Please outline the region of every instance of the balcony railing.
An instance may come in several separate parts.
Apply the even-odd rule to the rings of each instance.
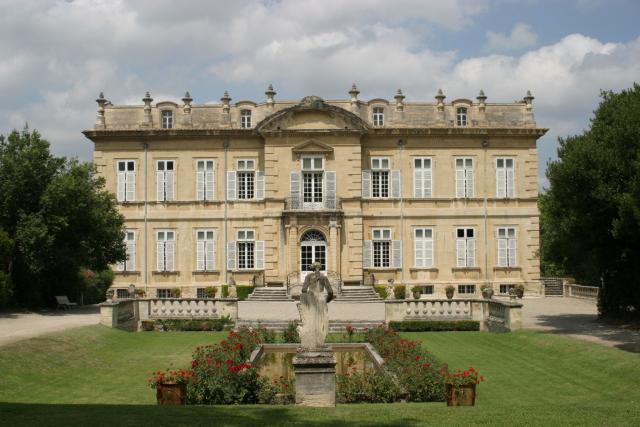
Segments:
[[[341,210],[341,202],[339,198],[335,197],[324,197],[321,202],[306,202],[301,198],[289,197],[285,199],[285,210],[290,211],[332,211]]]

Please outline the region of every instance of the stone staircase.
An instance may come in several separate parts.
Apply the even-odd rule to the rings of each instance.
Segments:
[[[286,288],[274,287],[258,287],[249,295],[248,300],[253,301],[290,301],[291,299],[287,294]]]
[[[383,301],[372,286],[364,286],[344,287],[343,285],[341,295],[338,296],[335,301],[338,302],[370,302]]]
[[[559,297],[563,297],[563,287],[562,280],[543,280],[545,296]]]

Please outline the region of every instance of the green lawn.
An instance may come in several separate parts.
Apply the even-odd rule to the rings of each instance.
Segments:
[[[91,326],[20,342],[0,348],[0,403],[0,425],[116,425],[120,426],[163,425],[325,425],[367,426],[375,425],[640,425],[640,355],[559,336],[526,331],[508,334],[495,334],[471,332],[431,333],[405,333],[405,337],[422,340],[425,346],[453,369],[473,366],[488,378],[479,388],[476,408],[448,408],[444,403],[373,405],[340,405],[334,409],[299,408],[291,406],[154,407],[154,391],[147,387],[146,380],[152,370],[186,366],[194,346],[219,341],[226,333],[129,333],[98,326]]]

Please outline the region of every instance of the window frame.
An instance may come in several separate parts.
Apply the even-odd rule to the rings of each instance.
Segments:
[[[388,156],[375,156],[370,158],[371,172],[371,198],[376,199],[387,199],[391,197],[392,190],[391,175],[391,158]]]
[[[500,156],[496,158],[495,166],[496,174],[496,198],[503,198],[510,199],[516,197],[516,175],[515,177],[516,170],[515,166],[516,162],[516,157],[512,156]],[[498,175],[500,169],[504,170],[504,196],[500,196],[498,190],[499,180]],[[509,170],[513,171],[512,172],[512,178],[510,183],[509,180]],[[512,166],[508,168],[507,164],[510,160]],[[503,161],[503,166],[499,166],[500,161]],[[511,197],[509,194],[511,189]]]
[[[155,229],[155,234],[156,252],[157,250],[157,245],[160,241],[164,243],[164,256],[163,269],[158,271],[165,272],[172,272],[176,271],[175,267],[176,263],[176,250],[177,234],[175,229]],[[167,269],[166,244],[168,242],[174,242],[173,259],[174,269],[170,270]],[[168,233],[172,233],[172,239],[168,239]],[[160,233],[163,233],[163,239],[159,239]],[[156,255],[157,258],[157,252]]]
[[[469,121],[468,118],[468,109],[469,108],[460,106],[461,107],[456,107],[456,126],[460,127],[464,127],[468,126]]]
[[[432,156],[416,156],[412,158],[412,166],[414,175],[413,180],[414,189],[413,193],[416,198],[416,183],[415,181],[417,172],[420,171],[420,178],[423,184],[421,194],[417,198],[433,198],[434,161]],[[424,176],[426,170],[430,171],[429,188],[425,188],[424,183],[425,179]],[[416,166],[416,161],[420,161],[422,167],[418,168]],[[427,160],[429,163],[429,167],[425,169],[424,165]]]
[[[177,200],[176,193],[176,186],[177,188],[176,180],[177,176],[176,172],[177,168],[177,161],[174,159],[156,159],[155,162],[156,170],[156,174],[162,172],[164,176],[163,189],[163,198],[156,201],[163,202],[168,202]],[[167,194],[167,174],[172,172],[173,176],[173,197],[170,199],[168,199]],[[170,163],[172,165],[170,170],[168,167]],[[161,169],[160,167],[161,163],[163,165]],[[156,181],[156,187],[158,184]],[[156,178],[157,181],[157,175]]]
[[[455,237],[456,241],[456,262],[455,264],[457,268],[474,268],[476,265],[476,254],[477,250],[476,245],[476,231],[475,227],[469,227],[461,226],[456,228],[456,233]],[[457,244],[460,239],[465,239],[465,260],[464,265],[459,265],[459,255],[457,252]],[[473,239],[474,243],[473,246],[473,258],[469,264],[469,239]],[[461,229],[463,232],[463,236],[459,236]],[[469,236],[469,232],[470,230],[473,236]]]
[[[257,160],[254,158],[243,158],[239,159],[236,159],[236,200],[252,200],[256,199],[256,182]],[[250,193],[251,197],[247,197]],[[249,161],[251,165],[249,168]]]
[[[215,159],[209,158],[205,158],[201,159],[195,159],[196,187],[196,201],[210,201],[215,200],[215,187],[216,175]],[[212,198],[207,198],[207,194],[208,190],[207,185],[207,174],[210,173],[213,175],[213,187],[211,191]],[[199,172],[203,174],[202,179],[203,184],[202,195],[202,199],[198,198],[198,176]],[[208,163],[211,163],[211,170],[207,169]],[[204,165],[202,170],[198,169],[200,164]]]
[[[419,227],[415,227],[413,231],[413,238],[414,246],[413,250],[414,260],[414,268],[432,268],[435,264],[435,233],[433,227],[425,227],[421,226]],[[425,253],[422,260],[422,265],[419,265],[418,260],[417,252],[418,250],[417,246],[419,242],[430,243],[431,261],[428,266],[426,264],[427,258],[426,256],[427,248],[426,246],[421,250]],[[422,232],[423,236],[418,237],[418,231]],[[429,231],[430,237],[426,237],[427,231]]]
[[[196,253],[196,262],[195,271],[200,272],[207,272],[216,271],[217,245],[217,230],[212,228],[196,228],[195,231]],[[213,258],[211,261],[213,265],[213,268],[207,268],[207,243],[212,241],[213,245]],[[203,269],[198,269],[198,246],[200,241],[204,241],[203,258]],[[200,235],[202,232],[204,235],[204,239],[200,239]],[[208,236],[211,234],[211,237]]]
[[[456,198],[461,199],[474,197],[475,193],[475,158],[471,156],[454,156],[454,182],[455,186],[454,191]],[[462,170],[464,173],[464,196],[458,196],[457,187],[457,174],[459,170]],[[462,161],[462,169],[458,168],[458,160]],[[468,171],[472,172],[471,173],[471,180],[469,180]],[[470,167],[466,166],[469,161],[470,163]]]
[[[116,298],[119,299],[124,299],[131,298],[131,296],[128,289],[126,288],[116,288]],[[121,293],[124,295],[125,292],[127,296],[121,296]]]
[[[125,245],[126,256],[125,260],[117,264],[117,271],[122,272],[135,272],[137,267],[136,263],[137,239],[137,233],[135,229],[125,229],[125,236],[123,241]],[[133,242],[134,249],[133,256],[133,269],[128,269],[127,264],[130,259],[129,246],[129,242]],[[133,239],[129,239],[129,235],[133,235]]]
[[[118,199],[118,202],[132,202],[136,200],[136,188],[137,166],[137,159],[116,159],[116,196],[118,196],[118,188],[120,177],[120,173],[124,173],[124,199]],[[127,187],[129,186],[133,186],[133,199],[128,199],[127,194],[128,194]],[[134,174],[133,183],[129,183],[127,176],[130,173]],[[122,164],[124,165],[124,169],[120,171],[120,166]],[[131,164],[134,169],[128,169]]]
[[[173,117],[174,115],[172,110],[168,110],[164,109],[165,110],[161,110],[161,115],[160,113],[161,121],[161,128],[164,129],[172,129],[173,127]]]
[[[497,255],[497,261],[496,265],[499,267],[509,268],[518,266],[518,257],[517,259],[518,249],[517,247],[518,243],[518,233],[517,226],[498,226],[496,229],[496,248],[498,252]],[[500,259],[500,240],[505,240],[506,260],[506,265],[501,264]],[[511,257],[510,241],[514,241],[513,258],[513,264],[511,261],[512,255]],[[500,236],[500,232],[504,229],[504,236]],[[513,231],[513,235],[511,237],[509,234],[510,231]]]
[[[457,287],[457,294],[462,295],[475,295],[477,292],[477,288],[476,284],[458,284]],[[470,293],[469,291],[470,289],[474,290]]]
[[[514,284],[499,284],[499,294],[502,295],[509,295],[509,290],[512,289],[513,289],[517,286]],[[506,292],[503,292],[503,286],[505,290],[506,288]]]
[[[372,268],[392,268],[392,241],[393,237],[391,228],[381,227],[377,227],[371,229],[372,245]],[[379,232],[378,236],[375,235]]]
[[[372,122],[374,127],[380,127],[384,126],[385,122],[385,108],[381,106],[375,106],[373,107],[372,108]]]
[[[241,109],[240,112],[240,128],[243,129],[250,129],[252,125],[252,110],[248,109]]]
[[[159,299],[168,299],[172,298],[171,289],[172,288],[156,288],[156,298]],[[162,295],[160,294],[165,294],[166,292],[166,295]]]
[[[257,238],[255,229],[238,229],[236,235],[236,252],[237,270],[255,270],[256,259],[255,252]],[[252,237],[247,237],[250,232]]]

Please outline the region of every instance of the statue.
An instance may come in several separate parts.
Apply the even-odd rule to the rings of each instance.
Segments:
[[[325,339],[328,332],[328,310],[327,303],[331,301],[334,297],[334,293],[327,277],[320,273],[321,265],[315,262],[312,267],[314,271],[306,276],[302,289],[298,308],[301,318],[303,324],[298,327],[301,340],[301,347],[305,349],[318,349],[324,347]],[[322,290],[326,290],[328,295],[326,301]]]

